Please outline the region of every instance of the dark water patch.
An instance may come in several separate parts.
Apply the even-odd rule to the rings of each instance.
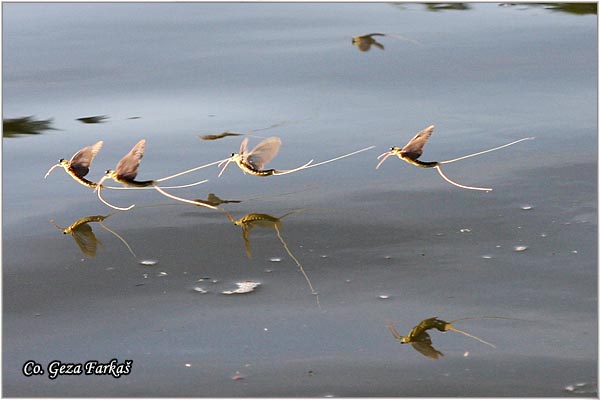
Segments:
[[[13,138],[22,135],[37,135],[49,130],[58,130],[52,126],[52,118],[44,120],[36,120],[34,116],[26,116],[22,117],[9,119],[3,119],[3,137],[8,138]]]

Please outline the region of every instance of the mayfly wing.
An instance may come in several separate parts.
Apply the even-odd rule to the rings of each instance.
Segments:
[[[239,154],[243,156],[245,155],[247,147],[248,141],[249,143],[249,138],[245,138],[242,142],[240,146]]]
[[[434,129],[434,125],[432,125],[419,132],[402,148],[401,153],[404,156],[414,160],[418,159],[422,155],[424,146],[427,141],[430,137]]]
[[[277,137],[271,137],[264,140],[255,147],[248,153],[244,156],[244,160],[257,170],[262,170],[266,164],[276,156],[278,152],[281,145],[281,139]]]
[[[81,177],[84,177],[89,172],[89,168],[94,158],[98,153],[102,147],[104,141],[100,141],[91,146],[88,146],[80,150],[73,156],[69,162],[69,167],[74,171]]]
[[[95,257],[96,253],[97,246],[100,242],[96,237],[88,223],[85,223],[72,230],[72,236],[83,254],[88,257]]]
[[[117,165],[116,170],[117,177],[126,179],[131,180],[135,179],[140,162],[144,154],[145,146],[145,140],[143,139],[136,144],[126,156],[121,159]]]
[[[443,356],[443,353],[434,348],[432,345],[431,338],[424,339],[426,340],[415,342],[410,343],[415,350],[421,354],[431,359],[437,359],[441,356]]]

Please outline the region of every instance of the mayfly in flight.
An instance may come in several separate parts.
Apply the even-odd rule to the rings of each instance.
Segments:
[[[441,170],[441,165],[450,163],[472,157],[480,155],[497,150],[513,145],[522,141],[535,139],[532,137],[528,137],[500,146],[490,149],[460,157],[452,160],[427,162],[419,160],[423,152],[423,147],[433,132],[434,124],[419,132],[403,147],[393,147],[388,151],[377,157],[382,160],[376,165],[377,170],[385,160],[394,154],[407,163],[423,168],[435,168],[443,179],[455,186],[465,189],[487,191],[491,191],[491,188],[474,187],[462,185],[449,179]]]

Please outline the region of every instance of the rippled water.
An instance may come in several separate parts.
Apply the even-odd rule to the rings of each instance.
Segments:
[[[3,395],[8,396],[455,396],[589,396],[597,382],[597,19],[588,5],[506,5],[490,4],[182,3],[20,4],[3,4],[3,290]],[[250,135],[250,148],[266,137],[279,136],[284,144],[267,168],[290,169],[314,159],[315,163],[373,145],[377,148],[336,162],[285,176],[257,177],[245,174],[232,164],[219,179],[216,165],[169,182],[177,185],[208,178],[205,184],[170,192],[182,197],[217,204],[228,213],[171,201],[153,191],[103,190],[103,197],[120,206],[137,205],[128,212],[115,212],[58,168],[43,180],[49,166],[102,139],[104,143],[87,177],[96,181],[141,139],[148,140],[137,178],[154,179],[225,158],[238,151],[243,135]],[[376,170],[377,156],[392,146],[404,146],[414,134],[433,123],[436,127],[421,160],[450,160],[533,135],[537,139],[443,167],[446,176],[464,185],[494,188],[489,193],[450,186],[432,169],[417,168],[393,157]],[[25,377],[21,370],[26,361],[80,363],[92,360],[108,363],[112,359],[134,361],[128,376]],[[495,348],[451,331],[413,330],[418,340],[407,345],[390,333],[388,322],[403,336],[434,315],[444,321],[486,316],[501,317],[455,321],[451,325],[492,344]],[[254,291],[233,296],[221,295],[248,281],[261,284]],[[444,355],[431,360],[424,351]]]

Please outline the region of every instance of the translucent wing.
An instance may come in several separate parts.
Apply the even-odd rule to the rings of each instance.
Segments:
[[[415,342],[410,343],[415,350],[425,356],[431,359],[437,359],[441,356],[443,356],[443,353],[434,348],[432,345],[431,339],[427,333],[427,338],[425,338],[421,341]]]
[[[145,146],[145,140],[143,139],[138,142],[126,156],[121,159],[117,165],[116,170],[117,176],[122,179],[134,180],[137,175],[137,170],[139,166],[141,160],[144,154]]]
[[[84,177],[89,171],[89,167],[94,158],[98,153],[102,147],[104,141],[100,141],[93,145],[85,147],[77,152],[71,159],[69,163],[70,168],[77,173],[80,177]]]
[[[245,152],[246,154],[247,145],[249,141],[249,138],[245,138],[242,142],[240,146],[239,153],[240,155],[244,155]]]
[[[281,145],[281,140],[277,137],[271,137],[264,140],[255,147],[248,153],[244,155],[243,152],[239,152],[244,157],[244,161],[248,163],[258,170],[262,170],[266,164],[276,156]],[[247,139],[241,144],[245,151],[245,144],[247,143]]]
[[[424,145],[430,137],[434,128],[434,124],[417,133],[402,149],[401,154],[404,156],[414,160],[418,159],[422,154]]]
[[[97,248],[99,241],[93,232],[91,227],[86,223],[85,223],[72,230],[72,236],[83,254],[88,257],[95,257]]]

